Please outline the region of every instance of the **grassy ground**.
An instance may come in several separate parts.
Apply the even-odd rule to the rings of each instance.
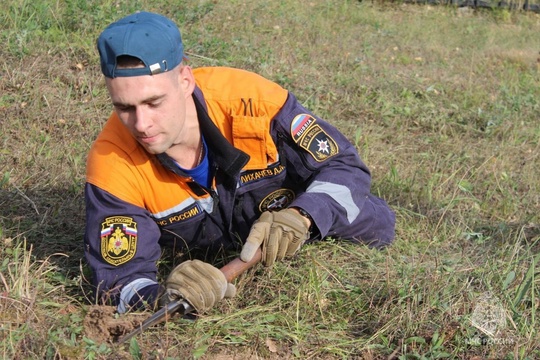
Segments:
[[[534,359],[540,357],[538,312],[539,300],[540,181],[540,19],[539,14],[391,4],[384,5],[349,0],[277,1],[131,1],[9,1],[0,3],[0,324],[0,358],[13,359],[395,359]],[[388,200],[398,217],[395,245],[381,252],[331,239],[305,247],[299,257],[279,264],[269,271],[258,267],[238,279],[239,295],[196,322],[177,320],[152,328],[124,346],[102,343],[85,335],[84,320],[92,301],[89,274],[81,255],[84,226],[83,184],[86,153],[111,109],[99,68],[94,39],[107,23],[138,9],[162,12],[179,22],[192,66],[223,65],[251,69],[289,88],[311,109],[338,126],[356,145],[373,173],[373,191]]]

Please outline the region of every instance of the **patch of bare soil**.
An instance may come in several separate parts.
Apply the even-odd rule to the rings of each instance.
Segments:
[[[132,331],[142,322],[142,317],[128,314],[120,316],[117,315],[113,306],[104,306],[94,305],[89,307],[88,311],[83,322],[84,332],[86,337],[98,343],[114,343],[121,337]]]

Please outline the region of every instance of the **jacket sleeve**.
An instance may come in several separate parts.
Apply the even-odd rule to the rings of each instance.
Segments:
[[[87,183],[85,189],[86,212],[85,251],[85,257],[93,273],[93,284],[95,288],[96,296],[100,301],[118,306],[118,312],[125,312],[130,306],[139,305],[145,301],[152,302],[157,295],[159,287],[156,279],[157,275],[157,268],[156,263],[161,253],[159,243],[160,230],[146,210],[123,201],[94,185]]]
[[[329,123],[316,116],[302,106],[293,95],[289,94],[287,101],[275,118],[272,130],[276,137],[283,139],[283,148],[280,155],[286,158],[288,174],[298,182],[304,184],[305,192],[298,194],[290,206],[302,208],[310,214],[321,236],[333,236],[363,242],[375,247],[382,247],[392,242],[395,235],[395,215],[384,200],[371,194],[371,178],[370,171],[360,158],[356,149],[345,136]]]

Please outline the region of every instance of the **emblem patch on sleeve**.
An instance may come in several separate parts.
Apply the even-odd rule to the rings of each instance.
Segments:
[[[305,149],[313,156],[316,161],[321,162],[334,155],[338,154],[338,147],[334,140],[329,136],[326,133],[319,125],[315,125],[308,129],[299,143],[300,146]]]
[[[336,142],[316,123],[316,119],[312,116],[307,114],[300,114],[295,117],[291,124],[291,134],[295,142],[301,147],[308,151],[316,161],[321,162],[338,153],[338,147]]]
[[[102,224],[101,235],[101,255],[106,262],[115,266],[125,263],[133,258],[136,252],[137,238],[137,223],[133,219],[133,218],[121,216],[107,217]]]

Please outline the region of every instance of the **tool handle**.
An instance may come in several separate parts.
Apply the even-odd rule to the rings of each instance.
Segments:
[[[222,267],[220,269],[226,277],[227,282],[231,282],[240,275],[249,269],[260,261],[262,257],[262,252],[260,248],[259,248],[253,257],[249,262],[243,262],[240,258],[236,258]]]

